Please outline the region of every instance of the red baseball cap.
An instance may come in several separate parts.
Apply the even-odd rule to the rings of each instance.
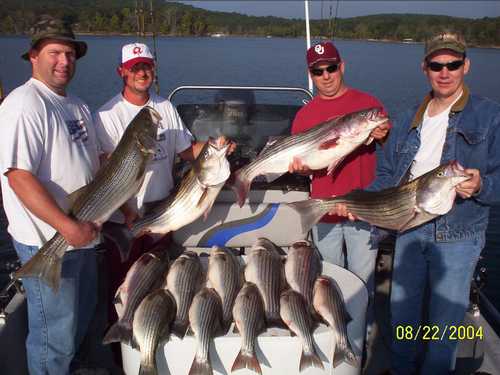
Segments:
[[[141,62],[149,64],[154,66],[154,58],[147,45],[140,43],[133,43],[125,45],[122,49],[122,53],[121,66],[127,69],[131,69],[134,65]]]
[[[316,64],[323,62],[328,62],[339,63],[341,60],[340,55],[336,47],[332,43],[327,41],[319,43],[309,48],[306,55],[307,63],[309,68],[313,67]]]

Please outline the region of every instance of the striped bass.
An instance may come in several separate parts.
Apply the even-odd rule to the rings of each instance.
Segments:
[[[255,352],[255,341],[258,335],[265,330],[264,315],[264,306],[262,298],[256,285],[247,281],[239,292],[236,298],[233,309],[233,315],[235,324],[241,336],[241,348],[232,366],[231,373],[239,369],[247,368],[259,374],[263,374]]]
[[[140,304],[135,312],[133,320],[133,329],[134,341],[140,350],[141,355],[139,375],[158,375],[156,363],[156,352],[158,345],[161,340],[168,339],[170,335],[170,325],[175,317],[176,311],[175,301],[169,292],[163,289],[156,289],[145,297]]]
[[[463,167],[455,160],[438,167],[414,180],[400,186],[375,192],[356,190],[342,196],[323,199],[313,199],[287,204],[292,208],[296,210],[301,216],[303,230],[307,231],[338,203],[342,203],[347,206],[347,210],[360,219],[378,227],[395,230],[402,232],[420,225],[448,212],[452,209],[456,195],[455,186],[471,178],[465,172]]]
[[[189,251],[185,251],[173,262],[167,275],[164,287],[171,293],[175,300],[177,305],[177,311],[175,320],[172,328],[172,332],[180,337],[184,337],[189,325],[188,311],[195,294],[201,289],[204,281],[204,276],[200,259],[196,253]]]
[[[261,237],[251,248],[247,257],[244,275],[246,281],[254,283],[257,287],[264,301],[265,317],[268,326],[276,325],[281,326],[282,322],[279,314],[280,304],[280,293],[284,288],[285,284],[282,261],[281,257],[277,250],[276,246],[270,241]]]
[[[287,282],[291,289],[301,294],[305,299],[308,305],[311,305],[312,301],[312,296],[314,283],[317,277],[321,274],[322,266],[320,258],[314,247],[306,240],[302,240],[294,243],[291,247],[288,253],[285,264],[285,274]]]
[[[248,194],[251,183],[256,176],[263,175],[269,183],[273,181],[288,171],[289,166],[295,157],[300,159],[302,163],[313,170],[328,168],[327,173],[331,174],[347,155],[364,143],[369,144],[371,141],[370,134],[373,129],[388,121],[387,117],[381,114],[379,109],[371,108],[332,119],[301,133],[284,137],[273,142],[269,142],[253,161],[235,172],[235,177],[233,188],[237,197],[238,204],[242,206]]]
[[[79,189],[68,196],[68,200],[72,202],[69,214],[79,221],[90,221],[99,226],[103,223],[121,206],[138,191],[143,181],[146,165],[153,157],[156,146],[156,137],[159,124],[160,116],[155,110],[149,107],[143,107],[128,126],[116,148],[89,184]],[[61,234],[56,233],[48,242],[44,244],[34,256],[16,272],[15,278],[32,277],[40,277],[54,292],[58,291],[61,276],[62,258],[69,245]]]
[[[155,253],[149,252],[142,255],[132,266],[127,273],[124,281],[117,290],[115,298],[115,303],[120,303],[123,307],[119,320],[110,327],[103,340],[104,344],[115,342],[121,342],[129,344],[132,340],[132,324],[135,311],[145,296],[153,289],[160,286],[163,277],[167,271],[168,267],[168,251],[160,251]]]
[[[230,143],[222,136],[216,139],[210,138],[194,162],[190,171],[182,180],[178,191],[155,206],[141,218],[134,222],[130,230],[123,224],[112,229],[115,233],[111,235],[111,239],[116,243],[122,254],[128,253],[132,239],[147,233],[155,237],[160,237],[169,232],[174,231],[194,221],[203,215],[207,216],[217,196],[230,175],[230,166],[226,156]]]
[[[229,328],[233,320],[232,311],[234,301],[240,289],[243,282],[243,275],[241,266],[237,258],[230,249],[221,247],[214,246],[210,253],[208,265],[207,278],[210,283],[210,287],[214,288],[222,300],[222,316],[223,330],[226,332]]]
[[[290,330],[297,335],[302,343],[302,350],[299,365],[299,370],[300,372],[307,368],[311,367],[324,368],[323,364],[314,347],[312,331],[313,331],[313,322],[304,298],[301,294],[289,289],[281,294],[280,301],[280,314],[283,320]]]
[[[194,359],[188,375],[212,375],[213,371],[209,356],[209,349],[211,340],[221,332],[222,312],[222,303],[220,298],[214,289],[205,287],[196,294],[189,310],[189,316],[190,326],[195,335],[197,347]]]
[[[332,330],[334,345],[333,344],[334,352],[332,362],[333,367],[337,367],[341,362],[345,362],[354,367],[360,368],[360,359],[354,353],[348,338],[347,329],[347,324],[351,319],[347,311],[341,291],[337,283],[329,277],[325,276],[321,276],[316,279],[314,286],[313,305],[316,311]]]

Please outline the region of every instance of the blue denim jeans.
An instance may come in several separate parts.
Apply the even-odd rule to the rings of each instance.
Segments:
[[[448,340],[447,330],[462,323],[469,303],[469,295],[471,279],[481,251],[484,246],[484,233],[478,233],[476,239],[448,242],[435,242],[435,226],[432,222],[399,235],[396,241],[391,294],[391,322],[393,331],[392,352],[392,370],[394,374],[416,374],[419,370],[421,374],[448,374],[453,369],[457,340]],[[438,332],[437,340],[426,340],[427,346],[425,353],[420,353],[422,335],[433,326],[437,326],[432,332]],[[400,336],[404,329],[411,329],[413,333],[420,332],[417,340],[407,339]],[[427,286],[429,299],[423,301]],[[427,321],[422,320],[423,310],[427,315]],[[418,354],[424,355],[420,362],[417,358]]]
[[[26,342],[28,368],[31,375],[62,375],[69,374],[70,363],[84,336],[95,309],[97,293],[97,266],[94,248],[74,250],[65,253],[63,260],[61,282],[59,290],[55,293],[42,281],[37,278],[27,278],[22,280],[26,291],[28,311],[28,326],[29,330]],[[23,265],[38,251],[38,247],[24,245],[14,240],[13,245]]]
[[[313,229],[313,237],[323,260],[340,266],[345,268],[347,263],[347,268],[366,283],[370,297],[373,293],[374,277],[375,266],[377,254],[377,247],[372,243],[370,232],[371,226],[365,222],[357,221],[347,221],[335,224],[319,222]],[[346,257],[343,251],[343,240],[346,244]]]

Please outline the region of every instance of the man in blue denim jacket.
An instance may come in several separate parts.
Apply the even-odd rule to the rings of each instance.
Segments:
[[[470,61],[466,56],[465,43],[458,34],[443,32],[428,40],[425,47],[425,56],[421,66],[433,90],[420,105],[408,111],[395,121],[387,142],[378,150],[376,179],[368,190],[381,190],[415,178],[434,168],[451,160],[457,160],[471,177],[456,188],[458,196],[450,213],[397,236],[394,258],[391,298],[391,321],[393,334],[392,353],[392,374],[447,374],[453,369],[457,340],[449,340],[450,332],[462,323],[469,301],[469,292],[472,275],[484,244],[490,206],[500,202],[500,105],[488,99],[472,95],[464,82],[464,77],[469,71]],[[425,332],[431,337],[436,331],[438,339],[427,341],[428,346],[421,363],[417,363],[417,345]],[[419,335],[418,340],[403,339],[396,334],[397,330]],[[339,205],[335,212],[353,218],[344,205]],[[427,286],[429,290],[429,299],[424,301],[424,291]],[[422,313],[423,306],[428,313],[427,320],[423,320]]]

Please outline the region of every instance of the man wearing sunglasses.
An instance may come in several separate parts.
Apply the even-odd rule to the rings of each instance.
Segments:
[[[422,69],[431,86],[431,92],[423,99],[422,103],[403,114],[396,120],[387,141],[378,156],[377,176],[369,190],[378,190],[397,185],[408,179],[413,179],[440,165],[457,159],[471,177],[456,188],[457,196],[454,206],[449,213],[421,226],[397,235],[394,259],[391,295],[391,323],[393,332],[392,353],[392,374],[447,374],[453,369],[457,340],[450,340],[447,328],[461,326],[468,305],[471,279],[480,254],[485,242],[485,232],[488,225],[489,207],[500,202],[500,105],[488,99],[472,95],[463,80],[470,68],[470,61],[466,56],[466,45],[459,33],[441,32],[426,41]],[[432,327],[439,335],[439,340],[429,340],[421,363],[417,363],[418,340],[397,340],[396,330],[401,329],[416,333],[420,327]],[[342,205],[336,212],[342,215],[350,215]],[[427,320],[422,319],[423,306],[427,314]],[[428,288],[428,299],[423,300]]]
[[[382,104],[375,98],[368,94],[347,86],[344,81],[345,62],[341,58],[337,48],[330,42],[322,42],[311,47],[306,54],[308,69],[317,91],[317,95],[297,113],[292,126],[292,134],[298,133],[320,124],[332,118],[372,107],[382,108]],[[373,292],[373,279],[378,248],[370,241],[370,225],[360,221],[352,222],[336,215],[325,215],[313,229],[316,244],[324,260],[344,267],[347,259],[348,269],[365,281],[371,296]],[[312,176],[311,191],[311,198],[323,198],[345,194],[353,190],[367,187],[374,179],[376,162],[374,141],[369,145],[363,145],[353,152],[332,175],[327,175],[326,170],[312,171],[297,158],[290,166],[289,171]],[[382,140],[388,132],[389,124],[384,124],[372,132],[372,137],[377,140]],[[346,255],[343,251],[344,241],[346,245]]]

